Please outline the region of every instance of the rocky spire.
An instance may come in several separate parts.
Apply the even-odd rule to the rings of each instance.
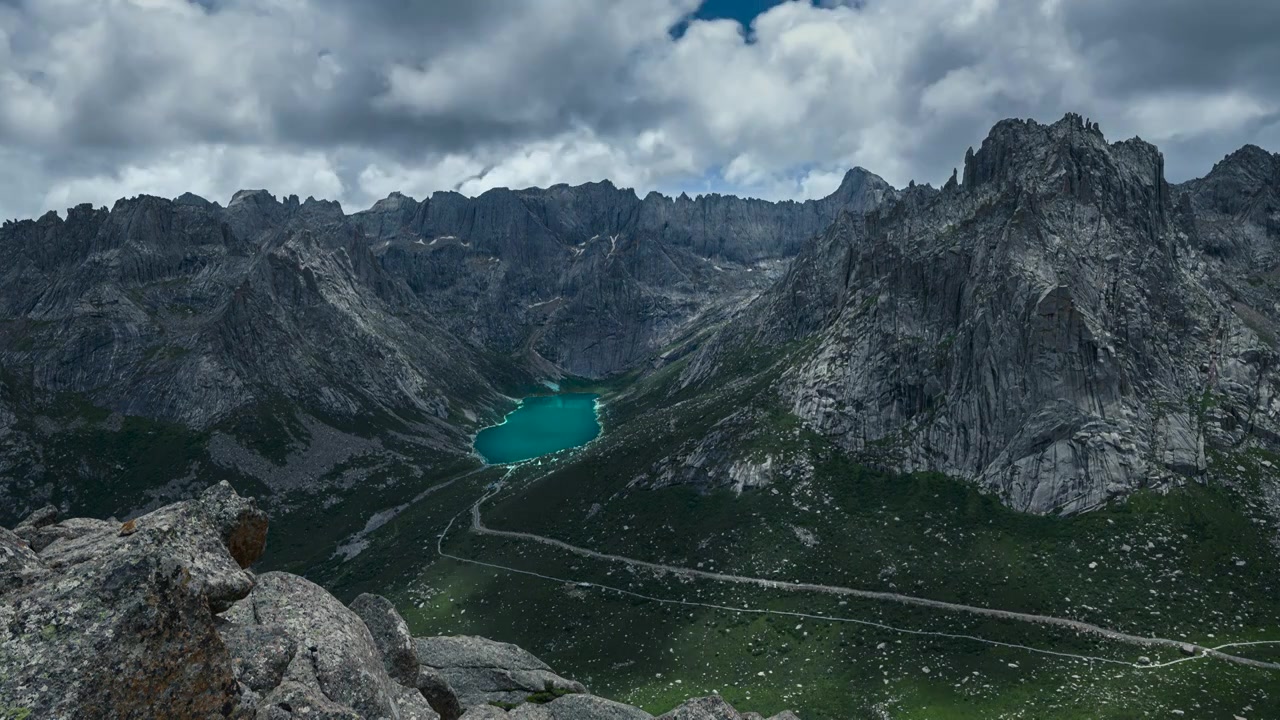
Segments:
[[[963,187],[970,188],[974,185],[976,177],[976,168],[974,162],[974,150],[971,145],[966,152],[963,165],[964,170],[963,179]]]

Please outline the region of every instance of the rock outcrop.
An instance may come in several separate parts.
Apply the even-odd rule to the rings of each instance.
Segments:
[[[683,386],[697,386],[716,375],[728,354],[804,341],[775,389],[783,407],[860,459],[901,471],[934,471],[974,480],[1016,509],[1037,513],[1081,513],[1136,489],[1198,479],[1206,472],[1212,448],[1230,450],[1251,439],[1274,445],[1280,425],[1275,283],[1280,184],[1275,156],[1250,147],[1226,159],[1206,178],[1173,188],[1166,183],[1160,151],[1139,139],[1108,143],[1097,125],[1070,114],[1052,126],[1014,119],[997,124],[979,150],[967,153],[962,178],[941,189],[909,187],[892,203],[862,215],[846,214],[803,246],[785,277],[698,351],[684,370]]]
[[[96,717],[107,718],[157,717],[163,711],[175,717],[229,716],[237,706],[238,688],[230,657],[216,627],[215,612],[249,595],[254,580],[232,556],[223,538],[255,537],[264,519],[251,501],[240,499],[227,485],[219,485],[190,502],[170,506],[125,524],[103,521],[32,522],[53,539],[35,553],[22,542],[12,556],[15,534],[3,534],[4,577],[18,569],[18,582],[10,581],[0,600],[0,694],[9,708],[28,709],[33,717],[66,718]],[[240,546],[249,557],[262,549]]]
[[[433,720],[438,716],[415,687],[396,681],[387,671],[379,645],[361,618],[316,584],[287,573],[270,572],[258,576],[252,593],[223,616],[224,637],[242,643],[266,632],[286,640],[278,649],[293,648],[276,687],[246,692],[245,703],[256,705],[260,712],[305,712],[300,707],[313,707],[318,711],[332,711],[338,707],[359,717],[381,717],[409,720]],[[253,646],[228,642],[228,647],[241,657],[255,653]],[[287,653],[274,653],[273,665],[278,668]]]
[[[716,695],[689,700],[670,711],[658,717],[657,720],[764,720],[760,714],[751,712],[740,713],[721,697]],[[785,711],[772,717],[767,720],[799,720],[797,716],[789,711]]]
[[[517,646],[472,636],[418,638],[415,644],[418,661],[422,666],[436,670],[454,689],[462,705],[468,707],[496,702],[520,702],[530,695],[549,689],[585,694],[586,688],[579,683],[562,678],[536,657]]]
[[[472,637],[412,638],[404,621],[386,598],[361,594],[349,609],[322,588],[298,576],[275,571],[254,576],[246,567],[261,555],[266,541],[266,516],[224,483],[210,487],[194,500],[173,504],[126,522],[76,519],[60,521],[48,509],[39,510],[12,531],[0,529],[0,706],[9,718],[254,718],[261,720],[300,718],[407,720],[508,717],[530,720],[635,720],[652,717],[642,710],[589,695],[581,684],[559,677],[534,656],[515,646]],[[739,718],[737,713],[696,717]],[[510,712],[489,703],[499,699]]]
[[[467,712],[463,717],[467,720],[652,720],[653,716],[643,710],[595,696],[583,694],[570,694],[544,704],[527,703],[507,711],[492,705],[480,705]]]

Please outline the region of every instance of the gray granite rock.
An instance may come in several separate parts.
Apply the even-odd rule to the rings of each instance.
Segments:
[[[298,648],[297,643],[283,627],[267,625],[243,625],[232,622],[223,622],[218,627],[218,631],[231,657],[233,670],[238,681],[254,692],[270,692],[282,683],[286,670],[296,655]]]
[[[71,520],[42,528],[40,532],[56,533],[66,529],[39,552],[42,562],[52,569],[65,571],[78,565],[108,556],[156,549],[186,567],[196,591],[205,597],[214,613],[220,612],[247,595],[254,582],[239,561],[257,559],[265,545],[266,517],[253,500],[238,497],[226,482],[211,487],[194,501],[170,505],[125,523]],[[239,560],[230,553],[233,546],[240,556]]]
[[[488,704],[481,704],[470,709],[462,716],[462,720],[506,720],[511,716],[505,710]]]
[[[261,700],[255,715],[256,720],[296,720],[296,718],[320,718],[324,720],[365,720],[368,716],[360,713],[348,706],[330,699],[314,684],[289,679],[282,682]]]
[[[63,521],[37,527],[21,524],[12,531],[28,542],[33,551],[39,553],[58,539],[73,540],[84,535],[98,533],[108,533],[114,528],[119,528],[119,523],[90,518],[70,518]]]
[[[473,637],[411,639],[404,622],[386,598],[363,594],[348,608],[316,584],[288,573],[270,572],[256,576],[241,568],[261,555],[266,537],[267,519],[254,503],[220,483],[193,500],[166,506],[126,522],[46,519],[24,524],[24,532],[48,542],[37,554],[21,536],[0,527],[0,628],[0,694],[6,711],[31,718],[228,718],[264,720],[326,719],[331,720],[454,720],[464,717],[534,720],[644,720],[652,716],[638,709],[586,694],[584,686],[556,675],[537,658],[516,646]],[[526,703],[509,713],[488,704],[491,699],[517,703],[548,687],[574,692],[544,705]]]
[[[742,715],[735,710],[731,705],[718,695],[714,695],[706,697],[691,699],[670,711],[658,717],[658,720],[742,720]]]
[[[418,660],[424,666],[437,670],[455,690],[463,707],[467,709],[494,701],[519,703],[524,701],[530,694],[544,690],[548,686],[583,694],[587,690],[582,684],[556,675],[544,662],[517,646],[473,636],[419,637],[415,643]]]
[[[57,508],[51,504],[47,504],[35,510],[14,528],[14,532],[21,535],[25,532],[34,530],[48,526],[56,522],[59,514]]]
[[[441,672],[434,668],[419,665],[417,678],[413,684],[443,720],[456,720],[463,714],[464,709],[456,691]]]
[[[507,714],[513,720],[652,720],[652,715],[637,708],[593,695],[583,694],[570,694],[542,705],[527,703],[512,710]]]
[[[545,704],[524,703],[508,711],[489,705],[478,705],[462,716],[464,720],[652,720],[653,716],[637,708],[588,694],[569,694]]]
[[[361,618],[371,634],[380,652],[387,671],[394,680],[405,686],[417,687],[419,678],[419,662],[415,651],[413,639],[406,623],[389,600],[381,596],[366,593],[359,596],[349,605],[350,609]]]
[[[337,707],[349,708],[362,717],[381,717],[406,720],[438,717],[417,689],[403,686],[388,675],[378,646],[369,630],[357,615],[320,587],[302,578],[285,573],[270,572],[259,575],[253,593],[226,612],[226,620],[241,626],[261,626],[283,634],[296,645],[296,651],[284,671],[283,678],[294,684],[288,687],[302,686]],[[263,706],[280,705],[280,690],[265,694]]]
[[[48,573],[45,567],[28,545],[26,541],[13,532],[0,527],[0,594],[33,582]]]
[[[0,625],[9,630],[0,636],[0,694],[9,708],[30,709],[32,717],[67,718],[221,717],[235,711],[240,695],[231,660],[215,626],[214,609],[248,593],[253,583],[232,557],[222,538],[260,519],[254,504],[216,487],[195,501],[169,506],[138,518],[129,528],[119,523],[67,521],[34,529],[64,528],[33,560],[29,550],[16,552],[28,578],[0,590]],[[0,555],[10,557],[16,534],[0,533]]]

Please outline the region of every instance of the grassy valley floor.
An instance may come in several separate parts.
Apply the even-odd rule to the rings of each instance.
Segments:
[[[1202,657],[1164,667],[1138,667],[1144,655],[1156,664],[1180,660],[1180,652],[1132,646],[1055,628],[867,600],[759,588],[634,568],[534,542],[469,533],[469,507],[497,479],[504,484],[483,510],[487,527],[539,534],[602,552],[670,565],[757,577],[890,591],[933,599],[1082,620],[1116,630],[1204,644],[1280,640],[1280,587],[1272,528],[1253,496],[1265,456],[1245,453],[1231,462],[1244,470],[1211,482],[1140,494],[1096,512],[1068,519],[1021,516],[960,482],[929,475],[903,477],[877,473],[850,463],[817,438],[795,430],[782,449],[815,457],[812,470],[739,495],[728,488],[699,493],[685,486],[625,491],[631,475],[611,471],[618,437],[551,461],[475,472],[409,507],[368,537],[369,546],[351,561],[332,560],[313,574],[345,597],[369,589],[390,595],[417,633],[467,633],[515,642],[604,695],[660,712],[693,694],[718,691],[739,707],[769,713],[793,707],[806,718],[1128,718],[1169,716],[1262,718],[1280,716],[1280,673]],[[1280,662],[1280,644],[1232,649],[1247,657]],[[442,548],[450,555],[512,568],[485,567],[436,555],[437,534],[456,517]],[[959,635],[1094,659],[1082,659],[922,632]]]
[[[602,394],[604,434],[590,445],[509,468],[489,467],[420,479],[417,491],[440,486],[362,537],[367,544],[354,558],[331,557],[308,573],[346,600],[365,590],[390,595],[417,634],[465,633],[517,643],[597,692],[660,713],[693,695],[718,691],[740,708],[770,714],[792,708],[806,718],[984,718],[1110,719],[1182,717],[1280,718],[1280,672],[1106,639],[1065,628],[853,597],[719,581],[683,572],[659,572],[529,539],[472,533],[470,508],[483,496],[483,524],[492,530],[525,532],[600,553],[705,572],[896,593],[941,601],[1078,620],[1122,632],[1214,647],[1228,643],[1267,643],[1225,649],[1243,657],[1280,663],[1280,547],[1272,502],[1278,457],[1257,449],[1214,455],[1208,477],[1138,493],[1095,512],[1066,518],[1020,515],[963,482],[932,474],[902,476],[872,470],[853,461],[772,401],[771,385],[799,345],[766,354],[724,356],[720,384],[682,387],[679,362],[642,379],[620,378],[607,385],[573,388]],[[703,488],[662,480],[672,457],[699,458],[704,451],[720,467],[739,461],[774,468],[758,488],[697,472]]]

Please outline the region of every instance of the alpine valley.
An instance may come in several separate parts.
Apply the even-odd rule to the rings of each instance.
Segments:
[[[76,595],[92,582],[161,599],[175,643],[149,635],[147,657],[195,656],[222,680],[190,679],[191,714],[285,719],[304,706],[333,717],[598,718],[704,718],[1007,718],[1280,717],[1280,155],[1246,145],[1191,182],[1168,184],[1160,151],[1138,138],[1110,143],[1097,124],[1072,113],[1054,123],[1002,120],[943,185],[896,187],[856,167],[829,197],[802,202],[637,193],[605,183],[411,198],[397,193],[353,215],[332,202],[241,190],[224,206],[190,194],[172,200],[143,196],[2,225],[0,245],[0,526],[0,619],[0,676],[0,718],[69,717],[91,706],[97,675],[70,690],[47,669],[117,652],[89,642],[94,602]],[[579,446],[511,465],[484,464],[472,442],[529,398],[564,392],[595,396],[600,435]],[[143,661],[121,641],[121,667]]]

